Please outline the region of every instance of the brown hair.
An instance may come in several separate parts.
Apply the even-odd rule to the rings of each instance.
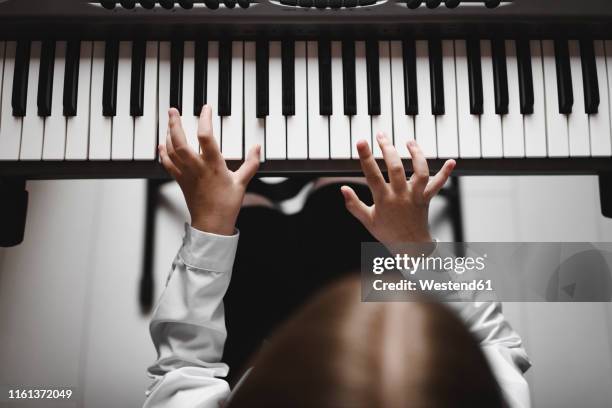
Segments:
[[[360,298],[360,282],[357,277],[344,279],[318,295],[276,333],[252,361],[253,369],[243,384],[236,390],[229,405],[231,408],[248,407],[345,407],[349,408],[374,407],[500,407],[504,405],[499,388],[481,351],[460,320],[441,304],[424,301],[397,303],[361,303]]]

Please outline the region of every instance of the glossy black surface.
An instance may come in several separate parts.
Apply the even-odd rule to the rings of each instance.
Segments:
[[[431,105],[432,115],[445,115],[445,110],[444,85],[442,54],[442,48],[441,41],[437,39],[429,40],[429,57],[430,79]]]
[[[378,41],[372,40],[366,42],[366,59],[368,106],[368,114],[371,116],[380,115],[381,111],[380,100],[380,89],[379,66],[379,50]]]
[[[568,42],[565,40],[555,40],[554,44],[556,64],[556,69],[559,113],[564,114],[570,114],[572,111],[574,101],[572,80],[568,46]]]
[[[256,118],[264,118],[269,115],[269,43],[266,41],[257,41],[256,46]]]
[[[109,117],[116,116],[117,86],[118,64],[119,44],[117,40],[106,41],[105,52],[103,87],[103,99],[102,103],[104,116]]]
[[[356,83],[355,60],[355,43],[352,41],[344,41],[341,46],[342,50],[343,85],[344,115],[351,116],[357,114],[356,93]]]
[[[293,40],[283,40],[281,44],[281,55],[282,77],[282,111],[284,116],[291,116],[295,115],[295,46]]]
[[[403,70],[405,105],[405,113],[408,115],[418,115],[418,98],[416,60],[416,48],[414,40],[404,40],[402,43],[403,65]]]
[[[495,112],[499,115],[507,114],[509,111],[509,96],[508,83],[507,68],[505,46],[505,41],[500,39],[492,40],[492,52],[493,70],[495,99]],[[491,85],[485,84],[486,87]]]
[[[80,42],[74,40],[67,43],[65,65],[63,100],[63,115],[69,117],[77,115],[78,87],[79,74],[80,56]]]
[[[333,111],[332,104],[332,88],[331,65],[331,44],[329,40],[322,40],[318,42],[318,60],[319,82],[319,115],[332,115]]]
[[[42,43],[41,48],[41,52],[39,78],[38,86],[37,99],[38,116],[45,117],[50,116],[51,112],[54,66],[55,52],[55,41],[47,40]]]
[[[130,115],[134,117],[138,117],[143,115],[144,107],[144,91],[145,75],[146,47],[146,43],[143,41],[137,41],[133,43],[132,50],[131,78],[130,99]],[[152,78],[147,79],[152,81]]]
[[[194,110],[193,112],[194,116],[199,116],[203,107],[207,102],[207,76],[208,64],[207,66],[208,58],[208,41],[204,40],[199,40],[195,42],[194,67]]]
[[[516,45],[517,47],[517,57],[519,81],[520,107],[520,112],[524,115],[533,114],[534,110],[534,99],[533,76],[530,44],[528,40],[519,40]]]
[[[12,90],[12,99],[11,103],[13,116],[20,117],[25,116],[26,112],[28,78],[29,68],[30,50],[31,46],[30,41],[26,40],[17,41],[16,48],[14,71]]]
[[[470,113],[473,115],[483,115],[483,87],[482,74],[480,41],[471,39],[466,42],[469,88],[470,96]]]
[[[170,74],[170,96],[169,107],[174,107],[182,114],[183,84],[183,71],[184,49],[184,43],[181,41],[173,41],[171,45]]]

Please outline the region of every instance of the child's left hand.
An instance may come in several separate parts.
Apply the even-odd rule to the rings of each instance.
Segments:
[[[159,152],[162,164],[178,183],[184,195],[191,217],[191,226],[199,230],[222,235],[234,235],[236,221],[248,183],[255,174],[259,166],[260,145],[253,146],[248,153],[245,161],[237,171],[233,172],[228,169],[213,134],[210,106],[204,106],[199,119],[198,128],[198,138],[202,153],[195,152],[188,143],[182,126],[179,112],[172,107],[169,111],[169,126],[166,145],[159,145]]]

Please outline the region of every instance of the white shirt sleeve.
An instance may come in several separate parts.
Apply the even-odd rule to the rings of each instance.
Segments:
[[[174,261],[164,290],[154,312],[150,325],[150,333],[158,355],[156,362],[147,371],[154,381],[146,393],[145,408],[160,407],[170,408],[179,407],[216,407],[228,397],[230,391],[228,383],[223,379],[229,371],[228,366],[221,361],[226,335],[223,299],[229,284],[238,241],[238,232],[232,236],[224,236],[197,231],[186,224],[183,244]]]
[[[479,343],[483,352],[489,363],[506,401],[510,408],[530,408],[529,386],[522,374],[532,365],[523,347],[521,338],[512,328],[502,313],[502,305],[498,302],[448,302],[447,305],[456,312]]]
[[[518,334],[511,326],[502,313],[502,304],[498,302],[478,302],[474,301],[456,302],[444,302],[461,318],[472,335],[478,342],[488,362],[499,385],[506,401],[510,408],[527,408],[531,406],[530,401],[529,386],[523,375],[532,364],[522,344],[522,340]],[[438,253],[437,240],[436,247],[432,253]]]

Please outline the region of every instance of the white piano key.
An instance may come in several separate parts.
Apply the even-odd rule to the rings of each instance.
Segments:
[[[307,81],[306,41],[296,41],[294,44],[294,52],[295,62],[294,69],[295,111],[295,115],[286,117],[287,125],[287,154],[289,159],[306,159],[308,156],[308,130]]]
[[[132,41],[121,41],[119,44],[119,53],[117,77],[117,90],[116,113],[112,121],[112,137],[111,142],[112,150],[111,154],[113,160],[129,160],[133,159],[134,130],[134,123],[133,118],[130,113],[131,70]]]
[[[76,116],[71,117],[67,117],[66,144],[66,151],[65,158],[68,160],[86,160],[88,155],[89,137],[89,112],[90,96],[91,74],[91,68],[93,45],[91,41],[82,41],[80,47],[77,98],[77,109]]]
[[[103,116],[103,109],[102,105],[103,99],[103,81],[104,75],[105,43],[102,41],[94,41],[93,46],[90,109],[90,127],[89,132],[90,136],[89,143],[89,160],[110,160],[111,146],[112,118]]]
[[[480,116],[471,114],[470,105],[469,73],[467,57],[467,45],[465,40],[455,40],[455,60],[456,72],[457,94],[457,103],[459,150],[459,156],[462,158],[480,158]]]
[[[13,117],[12,110],[12,91],[15,66],[16,41],[7,41],[6,45],[4,61],[4,71],[1,95],[0,118],[0,160],[17,160],[19,157],[22,128],[22,117]]]
[[[158,143],[165,146],[168,132],[168,112],[170,105],[170,82],[171,48],[171,43],[168,41],[160,41],[158,52],[159,57],[158,70]]]
[[[243,68],[243,41],[232,41],[231,94],[231,116],[226,116],[221,118],[221,129],[222,143],[221,148],[224,158],[229,160],[234,159],[243,159],[243,153],[242,114]]]
[[[372,133],[374,137],[380,132],[385,133],[390,140],[393,140],[393,121],[391,73],[389,41],[379,41],[379,66],[380,100],[380,115],[372,116]],[[383,158],[382,152],[377,142],[373,139],[373,151],[376,158]]]
[[[269,87],[268,91],[269,105],[269,114],[265,120],[266,132],[266,158],[271,159],[285,159],[287,156],[287,144],[286,121],[282,111],[282,83],[281,46],[280,41],[272,41],[269,45],[269,76],[268,81]]]
[[[414,139],[414,118],[410,115],[406,115],[405,106],[405,96],[403,58],[402,41],[390,41],[391,63],[391,75],[393,107],[393,135],[394,145],[401,158],[410,158],[407,146],[408,141]]]
[[[23,119],[22,139],[20,153],[20,160],[41,160],[42,156],[42,152],[44,128],[44,118],[37,115],[37,96],[40,65],[41,47],[41,41],[32,41],[31,47],[28,77],[27,102],[26,115]]]
[[[437,158],[436,119],[432,113],[431,104],[430,72],[429,65],[429,58],[428,41],[419,40],[415,42],[416,52],[417,83],[418,105],[418,114],[415,119],[415,137],[426,158]]]
[[[134,160],[150,160],[155,159],[157,148],[157,115],[158,109],[156,105],[157,94],[158,68],[158,43],[154,41],[147,41],[146,46],[144,88],[143,115],[139,117],[134,117]]]
[[[66,119],[63,115],[63,96],[66,48],[66,41],[56,41],[52,93],[52,98],[51,115],[45,119],[43,150],[43,160],[62,160],[65,156],[66,132]]]
[[[185,41],[184,46],[183,71],[182,108],[182,114],[181,118],[182,124],[188,143],[195,152],[199,152],[199,143],[197,135],[197,129],[199,117],[194,115],[195,61],[195,41]]]
[[[576,40],[570,40],[568,44],[570,60],[570,64],[574,102],[572,113],[568,115],[569,151],[571,157],[590,156],[589,118],[585,111],[583,79],[582,72],[582,62],[580,52],[580,43]]]
[[[454,45],[454,40],[442,40],[443,82],[445,106],[445,114],[436,116],[437,152],[439,158],[458,158],[458,132],[457,111],[456,100],[457,102],[456,87]]]
[[[480,124],[481,128],[481,153],[483,158],[491,158],[502,157],[503,153],[502,130],[502,123],[501,116],[496,114],[495,109],[495,101],[493,72],[492,49],[490,40],[481,40],[481,63],[483,86],[483,113]]]
[[[604,47],[604,41],[596,40],[594,44],[600,99],[600,103],[598,113],[589,115],[591,156],[604,157],[612,155],[611,135],[612,135],[610,120],[609,79],[607,69],[611,70],[609,75],[612,75],[612,42],[606,41]],[[606,64],[607,55],[611,57]]]
[[[352,158],[357,159],[359,158],[356,147],[356,143],[360,140],[366,140],[372,148],[373,143],[371,121],[368,111],[367,69],[366,58],[366,47],[364,41],[355,41],[355,55],[356,59],[355,63],[356,81],[356,96],[357,114],[351,118],[351,152]]]
[[[265,118],[256,118],[256,45],[254,41],[248,41],[244,43],[244,94],[245,149],[246,151],[256,144],[261,145],[260,160],[265,162],[266,154],[266,145],[265,140],[266,122]]]
[[[212,115],[213,134],[218,143],[219,147],[221,147],[221,119],[218,114],[218,109],[217,105],[219,96],[218,97],[219,75],[219,41],[209,41],[208,44],[207,80],[207,91],[206,104],[211,107]]]
[[[318,57],[318,43],[315,41],[308,41],[307,44],[308,98],[308,137],[309,159],[325,159],[329,158],[329,116],[320,115],[319,96],[319,80]]]
[[[569,156],[569,148],[568,125],[567,115],[560,114],[559,110],[557,86],[556,63],[554,48],[554,42],[551,40],[543,40],[542,43],[545,89],[546,107],[548,157],[565,157]]]
[[[546,128],[546,108],[544,84],[544,77],[541,42],[538,40],[531,40],[530,44],[534,97],[534,109],[532,114],[524,116],[525,148],[526,157],[546,157],[547,153]]]
[[[516,44],[514,40],[506,40],[505,45],[507,70],[509,103],[508,108],[508,114],[502,116],[502,126],[504,157],[511,158],[524,157],[525,153],[524,131],[523,124],[523,116],[520,110],[520,96]]]
[[[344,114],[344,94],[343,77],[342,54],[342,43],[339,41],[331,41],[331,47],[332,81],[332,115],[330,118],[330,155],[332,159],[349,159],[351,155],[350,117]]]

